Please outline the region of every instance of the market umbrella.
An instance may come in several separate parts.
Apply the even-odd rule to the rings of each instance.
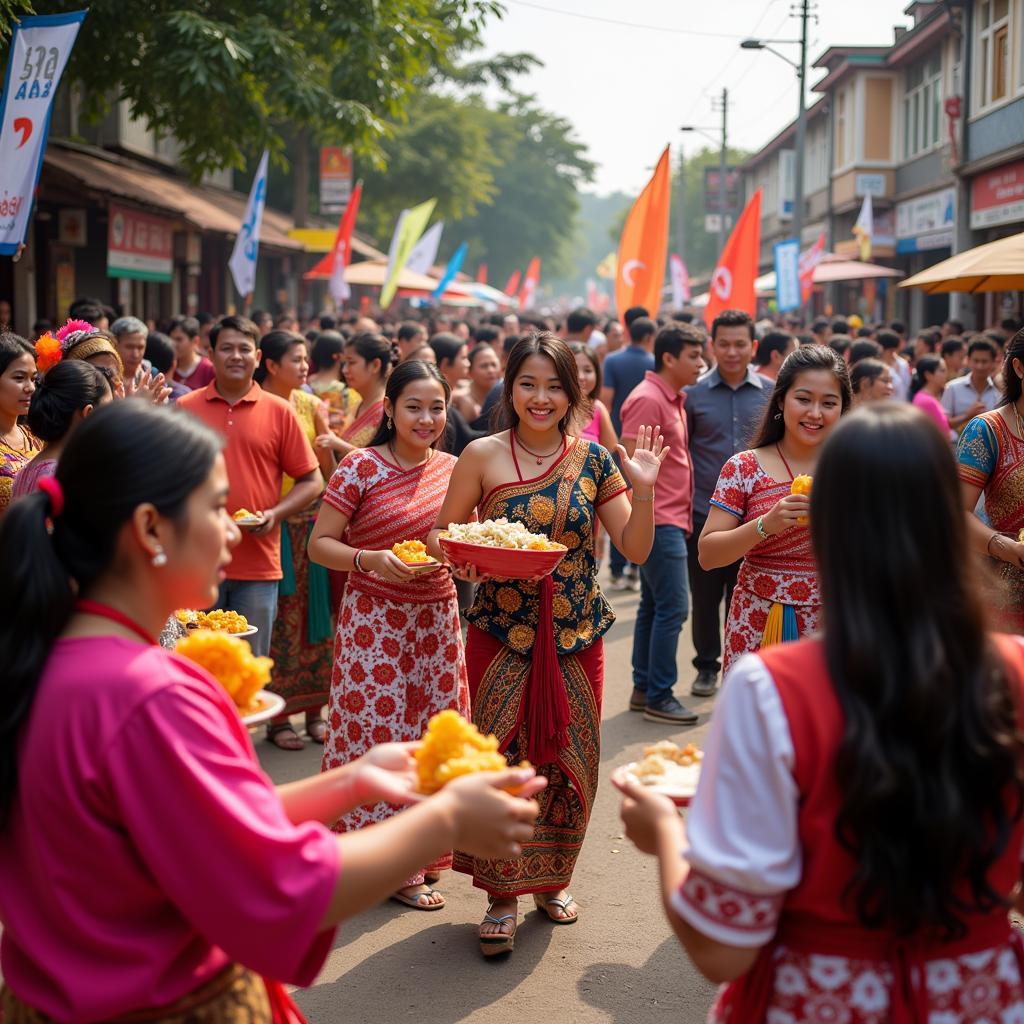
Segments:
[[[901,282],[900,287],[920,287],[928,293],[965,292],[990,292],[1024,290],[1024,233],[1019,233],[957,254]]]

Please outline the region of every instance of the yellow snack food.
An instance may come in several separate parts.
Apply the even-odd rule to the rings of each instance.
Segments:
[[[249,628],[249,623],[245,616],[234,611],[217,609],[205,612],[184,609],[180,609],[174,613],[178,621],[187,627],[203,629],[234,634],[246,632]]]
[[[483,771],[500,771],[509,767],[506,759],[499,749],[498,739],[492,735],[485,736],[471,723],[454,710],[444,710],[430,719],[421,745],[415,754],[419,792],[432,795],[455,777]]]
[[[248,643],[223,632],[200,629],[177,641],[175,651],[204,668],[223,686],[239,709],[243,712],[250,708],[258,691],[269,682],[273,662],[270,658],[254,656]]]
[[[422,564],[434,561],[427,551],[425,544],[419,540],[408,540],[394,544],[391,551],[406,564]]]
[[[243,507],[235,512],[232,517],[236,521],[245,519],[254,518],[256,514]]]
[[[811,492],[813,478],[809,475],[804,475],[795,476],[791,484],[791,494],[798,495],[805,495],[809,496]],[[797,519],[797,523],[804,524],[809,522],[808,516],[802,516]]]

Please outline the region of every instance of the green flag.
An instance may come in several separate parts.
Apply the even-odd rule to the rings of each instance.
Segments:
[[[403,210],[398,220],[389,250],[387,273],[380,297],[380,305],[383,310],[389,305],[396,291],[398,278],[415,246],[425,229],[436,204],[436,199],[431,199],[413,208]]]

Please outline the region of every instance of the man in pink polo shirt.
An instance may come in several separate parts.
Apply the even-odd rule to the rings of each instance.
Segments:
[[[640,568],[641,598],[635,622],[632,662],[634,687],[629,710],[642,711],[646,720],[681,725],[696,724],[698,715],[681,704],[672,692],[678,677],[677,658],[678,639],[688,613],[686,538],[692,528],[692,502],[693,484],[682,388],[696,383],[702,369],[704,335],[690,324],[677,323],[661,329],[654,340],[655,371],[650,371],[623,403],[621,442],[631,456],[640,426],[659,423],[669,452],[660,472],[654,499],[655,537],[651,554]]]

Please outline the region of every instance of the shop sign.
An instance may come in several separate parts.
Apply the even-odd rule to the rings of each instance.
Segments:
[[[58,212],[58,244],[78,247],[87,246],[87,217],[85,208],[60,208]]]
[[[325,147],[320,149],[320,177],[319,181],[320,209],[321,214],[334,213],[343,213],[348,204],[353,184],[353,165],[352,150],[339,147]]]
[[[109,207],[108,250],[107,276],[111,277],[170,282],[173,274],[173,221],[111,203]]]
[[[867,195],[876,196],[884,196],[886,189],[886,178],[884,173],[859,173],[855,175],[855,197],[862,197]]]
[[[955,189],[951,187],[918,196],[897,204],[896,211],[896,236],[900,239],[909,239],[939,231],[951,231],[955,224]]]
[[[1018,160],[975,176],[971,183],[971,204],[970,227],[974,229],[1024,220],[1024,160]]]

